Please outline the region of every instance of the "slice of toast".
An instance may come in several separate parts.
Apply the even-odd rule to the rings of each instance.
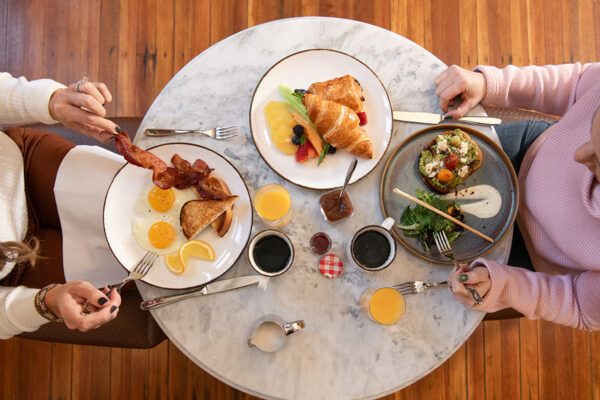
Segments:
[[[440,193],[445,194],[454,190],[458,184],[463,182],[482,165],[483,157],[482,151],[475,141],[471,139],[467,133],[461,130],[460,131],[464,140],[473,144],[477,154],[472,162],[474,164],[468,166],[468,172],[458,183],[452,184],[452,181],[446,185],[439,183],[432,177],[423,175],[420,169],[418,168],[419,175],[427,186],[434,191]],[[429,150],[434,152],[437,150],[436,139],[435,137],[423,150]],[[451,171],[454,175],[458,174],[459,170],[465,165],[461,163],[461,164]]]
[[[203,230],[220,216],[225,210],[231,206],[238,196],[230,196],[224,200],[190,200],[183,205],[180,215],[180,222],[184,235],[189,239],[191,239]]]
[[[232,214],[233,204],[225,210],[222,214],[218,216],[216,220],[211,223],[213,228],[219,237],[223,237],[227,232],[231,224],[232,218]],[[222,179],[212,176],[210,176],[204,179],[208,186],[215,189],[219,189],[223,191],[228,195],[232,195],[226,183]]]

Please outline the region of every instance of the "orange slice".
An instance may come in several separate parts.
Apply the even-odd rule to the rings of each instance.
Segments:
[[[190,256],[210,261],[215,261],[215,254],[213,249],[208,243],[201,241],[196,240],[192,240],[185,243],[181,246],[178,253],[180,261],[183,265],[185,267]]]
[[[184,270],[184,264],[182,264],[179,255],[179,253],[175,252],[177,253],[173,253],[165,255],[165,262],[168,269],[172,272],[176,274],[181,274]]]

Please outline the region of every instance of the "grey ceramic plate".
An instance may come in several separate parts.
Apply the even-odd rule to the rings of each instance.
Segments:
[[[384,217],[392,217],[399,223],[402,215],[407,206],[414,208],[416,204],[392,192],[395,187],[416,197],[415,189],[430,191],[418,174],[418,159],[421,151],[437,135],[443,132],[459,128],[468,133],[481,149],[483,156],[483,165],[461,184],[456,188],[459,190],[476,185],[487,184],[497,188],[502,198],[502,204],[499,213],[491,218],[481,219],[469,214],[464,215],[466,224],[495,239],[493,244],[466,230],[452,244],[456,260],[461,262],[470,261],[487,253],[497,246],[510,230],[516,216],[518,201],[518,186],[515,172],[510,161],[500,147],[483,133],[465,126],[447,125],[436,125],[417,132],[408,138],[394,150],[383,171],[380,189],[380,200]],[[435,246],[429,251],[416,239],[405,236],[401,229],[393,228],[393,234],[399,242],[416,255],[435,262],[450,263],[447,259],[440,255]]]

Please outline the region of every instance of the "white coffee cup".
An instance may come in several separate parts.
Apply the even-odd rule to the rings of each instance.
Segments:
[[[393,218],[388,217],[379,225],[368,225],[361,228],[355,233],[349,242],[346,251],[347,255],[347,259],[355,265],[368,271],[379,271],[389,266],[395,258],[397,249],[395,241],[390,231],[395,222]],[[373,261],[378,261],[378,265],[369,266],[369,262],[365,262],[365,257],[369,255],[373,255],[373,253],[358,255],[357,258],[356,250],[361,250],[356,248],[357,239],[361,240],[363,234],[368,232],[375,232],[380,234],[386,239],[389,246],[389,251],[386,257],[384,258],[377,254]],[[380,249],[372,248],[368,251],[376,253]]]

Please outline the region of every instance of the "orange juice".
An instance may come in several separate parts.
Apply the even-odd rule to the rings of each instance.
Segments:
[[[287,190],[281,186],[276,184],[268,184],[259,189],[255,195],[254,200],[254,207],[259,215],[267,225],[279,227],[285,226],[289,221],[291,217],[291,199]]]
[[[383,288],[379,289],[369,289],[362,294],[360,301],[361,310],[371,318],[377,322],[386,325],[390,325],[394,324],[400,320],[405,312],[406,306],[403,296],[399,292],[392,288]]]

